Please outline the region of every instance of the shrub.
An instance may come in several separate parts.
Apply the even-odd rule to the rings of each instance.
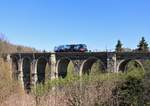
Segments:
[[[142,94],[143,96],[144,87],[143,89],[143,84],[142,82],[144,77],[144,73],[143,70],[139,69],[140,70],[135,69],[137,70],[132,70],[131,72],[131,70],[124,75],[126,77],[124,77],[125,79],[120,82],[116,87],[114,91],[114,95],[118,98],[115,98],[118,100],[116,100],[119,105],[124,106],[131,106],[131,105],[135,106],[140,105],[140,106],[144,104],[143,98]]]

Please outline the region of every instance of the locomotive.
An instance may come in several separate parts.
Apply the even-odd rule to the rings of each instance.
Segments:
[[[88,51],[86,44],[72,44],[68,45],[61,45],[57,47],[54,48],[54,52],[84,52]]]

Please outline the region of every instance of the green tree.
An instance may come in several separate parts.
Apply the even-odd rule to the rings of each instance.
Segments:
[[[140,69],[133,69],[131,72],[131,70],[127,72],[127,73],[122,76],[123,78],[123,79],[119,81],[117,86],[116,87],[113,92],[115,98],[116,96],[117,100],[117,102],[116,106],[118,103],[118,106],[146,106],[142,104],[144,104],[143,98],[143,94],[142,96],[144,89],[143,85],[144,71]]]
[[[75,73],[73,72],[75,72],[74,69],[74,64],[71,62],[69,62],[67,69],[67,77],[73,77]]]
[[[144,102],[145,106],[146,106],[150,105],[150,60],[147,60],[144,62],[144,66],[143,64],[145,71],[145,73],[143,81],[144,88],[143,97],[145,104]]]
[[[144,37],[142,37],[141,41],[139,43],[138,47],[138,51],[143,52],[148,52],[149,50],[148,43],[146,42]]]
[[[116,46],[116,50],[115,48],[116,52],[122,52],[123,50],[122,45],[123,45],[119,39]]]
[[[91,68],[91,72],[89,72],[93,75],[95,75],[99,74],[104,73],[104,68],[103,63],[99,60],[97,61],[93,64]]]

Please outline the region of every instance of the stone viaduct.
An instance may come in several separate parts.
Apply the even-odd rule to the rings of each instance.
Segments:
[[[44,83],[45,79],[52,79],[60,77],[65,78],[67,75],[67,68],[69,63],[72,62],[74,66],[74,71],[73,73],[81,76],[81,75],[86,73],[89,74],[92,66],[95,62],[99,60],[103,69],[107,72],[117,72],[122,71],[122,72],[126,71],[126,67],[127,65],[130,61],[134,61],[136,64],[136,66],[140,66],[144,71],[143,62],[146,60],[150,60],[150,53],[141,53],[125,52],[121,53],[111,52],[83,52],[85,53],[79,52],[63,52],[59,53],[17,53],[11,54],[8,56],[11,63],[12,73],[13,78],[17,79],[15,80],[20,80],[22,84],[25,89],[30,89],[31,84],[32,85],[34,86],[38,83]],[[48,71],[46,71],[47,69],[47,65],[48,67]]]

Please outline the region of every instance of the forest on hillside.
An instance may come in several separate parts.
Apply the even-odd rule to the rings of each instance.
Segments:
[[[22,52],[20,53],[25,52],[36,52],[38,51],[34,48],[28,47],[21,45],[17,45],[10,43],[6,36],[4,34],[0,33],[0,54],[9,53],[11,53]]]

